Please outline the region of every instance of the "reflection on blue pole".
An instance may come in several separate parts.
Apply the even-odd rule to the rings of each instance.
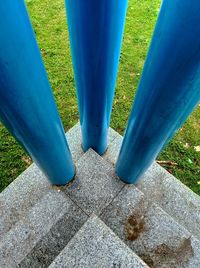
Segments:
[[[122,146],[116,166],[116,172],[122,180],[128,183],[135,183],[141,176],[155,159],[164,145],[172,138],[176,131],[181,126],[200,100],[200,0],[189,1],[177,0],[164,0],[162,4],[160,13],[142,76],[136,96],[135,102],[131,113]]]
[[[0,1],[0,119],[13,135],[26,150],[37,164],[38,164],[53,184],[61,185],[65,184],[73,178],[75,171],[71,156],[64,133],[61,121],[59,116],[40,54],[24,3],[24,1],[19,1],[8,0],[4,1]]]
[[[104,153],[107,147],[107,134],[109,126],[111,113],[119,59],[125,19],[128,0],[103,0],[99,1],[89,0],[66,0],[66,5],[72,55],[76,84],[78,99],[84,151],[91,148],[101,155]]]
[[[175,125],[173,130],[172,130],[170,135],[166,141],[163,147],[163,150],[165,147],[170,141],[173,137],[178,131],[187,119],[188,117],[192,112],[198,103],[196,100],[199,98],[199,92],[197,89],[194,93],[196,92],[196,96],[194,95],[193,98],[190,99],[190,101],[188,101],[187,105],[186,105],[181,117],[180,116],[179,121]]]

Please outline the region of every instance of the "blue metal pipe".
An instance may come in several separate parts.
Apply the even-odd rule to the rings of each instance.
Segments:
[[[65,184],[71,180],[75,174],[75,170],[62,125],[56,106],[48,79],[30,22],[25,6],[24,1],[19,1],[7,0],[5,1],[0,1],[0,118],[2,122],[16,139],[23,146],[33,159],[44,172],[52,184],[61,185]]]
[[[199,99],[199,93],[200,92],[196,91],[196,96],[195,96],[192,98],[191,99],[187,104],[184,110],[182,115],[177,123],[174,127],[174,128],[171,132],[171,133],[165,143],[162,149],[163,149],[167,146],[170,141],[178,131],[187,119],[189,115],[190,115],[197,105],[199,103],[195,100],[197,100],[198,97]]]
[[[116,171],[119,177],[124,181],[128,183],[136,183],[141,176],[155,159],[163,147],[173,136],[177,130],[183,123],[198,103],[200,99],[200,4],[199,0],[190,1],[188,0],[163,0],[159,16],[139,86],[132,111],[129,120],[125,135],[116,166]]]
[[[92,148],[101,155],[104,153],[107,147],[107,136],[109,125],[115,86],[122,39],[128,0],[81,0],[66,0],[66,6],[71,47],[72,55],[76,84],[83,141],[83,147],[84,151]]]

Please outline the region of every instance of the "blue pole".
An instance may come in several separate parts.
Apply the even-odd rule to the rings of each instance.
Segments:
[[[83,141],[83,147],[84,151],[92,148],[101,155],[104,153],[107,147],[107,134],[110,122],[110,118],[111,112],[117,73],[119,59],[128,0],[66,0],[66,6],[71,47],[72,55],[76,84]]]
[[[196,96],[195,96],[189,101],[188,102],[183,112],[181,118],[180,116],[178,123],[177,121],[177,125],[176,123],[173,130],[172,130],[170,135],[166,141],[163,147],[163,150],[165,147],[170,141],[173,137],[178,131],[187,119],[188,117],[192,112],[195,108],[197,104],[198,104],[196,100],[199,96],[199,91],[196,91]]]
[[[52,184],[61,185],[65,184],[73,178],[75,171],[71,156],[64,133],[61,121],[59,116],[46,73],[24,3],[24,1],[19,1],[7,0],[5,1],[0,1],[0,119],[17,140],[26,150],[48,177]]]
[[[200,4],[199,0],[195,0],[191,1],[187,0],[163,0],[159,16],[144,69],[126,131],[122,146],[116,166],[116,172],[122,180],[128,183],[136,183],[141,176],[155,159],[163,147],[173,136],[177,130],[183,123],[198,103],[200,99]]]

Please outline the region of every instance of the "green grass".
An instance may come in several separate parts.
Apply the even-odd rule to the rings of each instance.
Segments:
[[[74,80],[65,15],[64,0],[27,0],[27,5],[32,22],[46,67],[53,90],[56,102],[66,131],[77,122],[79,117],[78,114]],[[159,9],[160,0],[129,0],[129,4],[122,50],[112,116],[111,125],[114,129],[123,134],[133,101],[142,70]],[[200,179],[200,153],[195,151],[194,146],[200,145],[200,109],[199,105],[182,128],[171,142],[159,156],[159,160],[168,160],[176,162],[178,166],[166,166],[167,169],[195,192],[200,194],[200,185],[197,184]],[[24,152],[9,134],[5,128],[0,125],[0,191],[2,190],[20,174],[30,163],[29,159]]]

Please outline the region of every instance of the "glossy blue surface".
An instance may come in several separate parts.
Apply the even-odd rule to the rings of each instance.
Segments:
[[[109,126],[111,113],[119,59],[126,13],[127,5],[128,0],[66,0],[66,5],[72,55],[76,84],[83,141],[83,147],[84,151],[92,147],[100,155],[104,153],[107,147],[107,134]]]
[[[186,119],[198,103],[200,99],[200,0],[163,0],[162,6],[154,34],[141,79],[132,111],[129,120],[119,157],[116,166],[116,172],[122,180],[128,183],[135,183],[152,163],[155,159],[165,144],[170,140]]]
[[[13,135],[20,143],[44,172],[52,183],[59,185],[65,184],[73,178],[75,171],[61,122],[52,93],[32,28],[28,16],[25,6],[23,1],[5,0],[7,1],[0,1],[0,119]]]

